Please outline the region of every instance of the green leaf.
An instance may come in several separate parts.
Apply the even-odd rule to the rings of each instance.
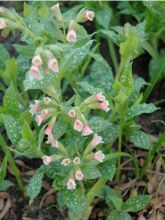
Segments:
[[[106,220],[132,220],[131,216],[127,213],[123,211],[119,211],[116,210],[112,211]]]
[[[96,19],[97,23],[106,29],[109,29],[109,27],[111,19],[112,13],[112,9],[108,7],[104,8],[99,9],[101,10],[97,10],[96,15]]]
[[[139,196],[132,197],[127,200],[124,204],[123,206],[123,210],[127,211],[128,212],[137,212],[143,210],[146,206],[147,205],[149,204],[151,200],[151,196],[147,195],[137,195]]]
[[[144,103],[142,104],[131,106],[132,107],[128,109],[127,118],[127,120],[129,120],[134,117],[140,115],[144,113],[151,113],[157,110],[158,109],[155,105],[151,104],[153,103],[149,104]]]
[[[31,90],[35,89],[39,89],[48,88],[46,87],[54,85],[54,82],[56,78],[56,75],[55,74],[50,72],[46,74],[45,74],[42,69],[40,72],[42,79],[40,80],[32,79],[30,78],[28,73],[27,72],[26,77],[24,81],[24,86],[26,90],[33,89]]]
[[[86,179],[98,179],[96,178],[101,177],[101,173],[98,168],[94,166],[95,167],[90,166],[86,166],[88,167],[83,168],[83,172],[85,180]]]
[[[36,49],[36,45],[35,44],[27,45],[14,44],[14,46],[16,50],[22,57],[31,58],[33,57]]]
[[[81,81],[83,82],[79,82],[78,85],[80,85],[82,87],[83,91],[87,92],[92,95],[94,95],[101,92],[104,92],[103,89],[97,88],[85,81]]]
[[[0,182],[0,191],[2,192],[3,191],[7,191],[8,189],[9,188],[14,185],[13,184],[11,181],[7,180],[2,180],[4,181]]]
[[[103,131],[107,129],[110,125],[109,121],[104,119],[104,118],[97,116],[92,117],[89,121],[89,124],[92,130],[96,133],[102,132]]]
[[[104,131],[99,134],[100,135],[102,136],[104,142],[105,143],[103,144],[112,143],[116,140],[117,136],[118,129],[116,125],[109,124],[111,125]]]
[[[124,92],[128,97],[131,93],[133,88],[133,84],[132,71],[132,63],[130,63],[126,65],[121,76],[121,85]]]
[[[35,144],[36,143],[36,139],[34,135],[32,130],[31,129],[29,125],[25,120],[23,125],[22,132],[22,137],[23,139],[27,139],[31,144]]]
[[[0,168],[0,183],[3,181],[6,175],[6,171],[8,159],[8,153],[7,153],[4,158],[2,162],[2,164]]]
[[[3,99],[3,110],[5,114],[9,114],[15,117],[19,116],[20,115],[20,111],[18,106],[18,102],[16,92],[12,82],[11,81],[10,85],[6,91]]]
[[[68,208],[69,212],[70,219],[75,220],[81,218],[83,214],[87,207],[87,204],[86,197],[82,189],[81,188],[77,188],[74,190],[68,190],[66,189],[59,192],[58,191],[57,198],[58,204],[61,208],[66,206]]]
[[[10,140],[14,145],[18,143],[21,138],[22,124],[16,119],[12,116],[10,115],[4,115],[3,118],[4,123],[6,131],[7,131],[7,134]]]
[[[113,205],[116,209],[121,210],[122,208],[123,202],[122,198],[121,198],[117,195],[116,191],[108,186],[105,186],[102,191],[104,197],[107,205],[111,208]]]
[[[15,86],[16,85],[17,77],[16,79],[18,72],[18,68],[19,68],[17,60],[14,58],[12,58],[5,61],[5,71],[4,69],[2,76],[4,81],[8,86],[12,80]]]
[[[53,133],[56,138],[57,139],[58,139],[65,133],[68,126],[68,124],[66,122],[59,120],[55,123],[55,125],[53,129]]]
[[[10,58],[10,55],[6,48],[5,48],[3,44],[0,44],[0,49],[1,53],[0,60],[0,68],[4,68],[5,64],[5,61]]]
[[[136,146],[145,150],[149,150],[151,147],[151,145],[148,135],[140,130],[133,130],[129,132],[126,135],[126,136],[130,142],[132,142]]]
[[[29,201],[30,205],[33,201],[39,194],[41,190],[42,184],[42,180],[44,176],[44,172],[38,172],[30,179],[29,184],[27,188],[27,193],[30,198],[30,203]]]
[[[72,73],[77,69],[79,68],[85,58],[88,54],[92,45],[93,41],[92,40],[90,41],[86,44],[80,47],[75,49],[76,48],[71,48],[70,53],[67,53],[64,58],[64,61],[61,68],[61,72],[63,72],[67,74]]]
[[[107,62],[102,57],[96,60],[98,61],[95,62],[91,65],[90,74],[88,78],[88,82],[93,86],[96,88],[99,88],[106,93],[112,93],[112,89],[113,81],[114,81],[112,71]]]
[[[108,180],[112,180],[114,176],[116,169],[116,164],[114,160],[109,160],[105,161],[99,164],[98,167],[102,175],[102,177]]]

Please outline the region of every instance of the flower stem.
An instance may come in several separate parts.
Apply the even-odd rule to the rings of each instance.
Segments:
[[[118,62],[117,57],[115,51],[114,45],[111,39],[109,37],[108,39],[108,43],[109,49],[112,59],[115,71],[117,74],[118,66]]]

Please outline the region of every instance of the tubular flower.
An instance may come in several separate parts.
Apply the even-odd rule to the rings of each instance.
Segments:
[[[48,118],[46,117],[48,117],[50,113],[48,109],[45,109],[41,111],[41,114],[36,117],[36,121],[39,127],[39,124],[40,126],[42,122],[46,119]]]
[[[53,160],[53,157],[44,155],[42,158],[43,162],[45,165],[49,165]]]
[[[59,3],[57,3],[51,7],[50,10],[54,13],[55,13],[60,10]]]
[[[32,79],[41,80],[42,78],[40,74],[39,68],[36,66],[32,65],[29,71],[29,77]]]
[[[34,104],[30,104],[30,112],[32,115],[32,116],[36,113],[40,111],[40,101],[39,100],[35,100],[35,103]]]
[[[105,111],[106,112],[107,112],[111,109],[107,106],[109,106],[109,102],[106,100],[98,104],[98,108]]]
[[[44,104],[49,104],[52,100],[52,99],[48,97],[45,97],[43,98]]]
[[[66,158],[60,163],[64,166],[68,166],[71,162],[72,161],[68,158]]]
[[[59,70],[58,62],[56,58],[52,57],[53,58],[49,58],[48,63],[48,68],[52,70],[52,71],[56,73],[60,71]]]
[[[70,176],[67,182],[67,189],[70,190],[77,188],[76,187],[75,179],[71,177]]]
[[[103,161],[105,157],[104,153],[100,150],[98,151],[95,153],[94,152],[93,159],[98,161],[100,162],[104,162]]]
[[[0,19],[0,29],[2,29],[6,28],[7,25],[6,24],[5,19],[1,18]]]
[[[93,21],[95,14],[93,11],[86,11],[85,16],[86,20]]]
[[[52,134],[50,135],[49,135],[47,140],[46,143],[51,145],[53,147],[58,148],[59,144],[58,146],[58,141],[56,140]]]
[[[44,134],[48,135],[48,136],[52,135],[52,132],[54,124],[49,124],[44,131]]]
[[[76,111],[73,109],[71,109],[68,113],[69,117],[74,118],[76,115]]]
[[[89,124],[85,124],[83,125],[82,136],[87,136],[93,133],[93,132],[89,126],[87,125]]]
[[[74,123],[74,129],[78,131],[79,132],[81,132],[83,129],[83,124],[81,120],[77,119],[76,120]]]
[[[73,43],[77,41],[77,37],[76,33],[74,29],[70,29],[67,34],[67,41],[71,43]]]
[[[33,57],[32,61],[32,65],[39,67],[40,66],[43,64],[42,60],[40,56],[41,55],[37,55]]]
[[[80,158],[79,157],[75,157],[73,160],[73,162],[75,165],[79,165],[81,162]]]
[[[81,170],[77,170],[75,174],[75,179],[80,181],[81,180],[82,180],[84,176]]]
[[[105,96],[101,93],[99,93],[95,95],[95,99],[98,101],[102,102],[106,101],[106,100]]]
[[[91,144],[92,147],[94,147],[98,145],[99,144],[104,143],[102,139],[102,137],[97,134],[94,134],[93,140],[92,140],[90,144]]]

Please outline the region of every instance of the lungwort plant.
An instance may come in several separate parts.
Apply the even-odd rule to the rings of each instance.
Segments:
[[[22,68],[26,62],[28,70],[21,75],[24,79],[23,84],[27,99],[32,99],[29,108],[19,102],[16,89],[18,82],[11,82],[4,96],[1,113],[6,131],[11,143],[11,150],[18,156],[25,156],[30,159],[41,158],[43,162],[31,179],[27,188],[27,193],[30,199],[30,204],[38,196],[41,190],[43,178],[47,176],[52,180],[52,186],[57,192],[57,202],[60,209],[67,208],[70,220],[88,219],[90,215],[96,197],[105,200],[110,208],[110,214],[108,219],[122,219],[122,215],[127,219],[132,219],[128,212],[136,212],[142,209],[149,203],[150,198],[147,194],[129,198],[125,203],[118,193],[105,184],[116,177],[116,182],[120,180],[121,157],[129,157],[134,167],[134,175],[138,178],[140,174],[136,156],[136,148],[141,148],[148,151],[151,146],[149,137],[136,122],[136,118],[143,113],[153,113],[157,108],[152,104],[142,103],[143,96],[141,90],[146,83],[141,77],[133,78],[132,69],[132,61],[142,52],[142,45],[145,40],[145,30],[144,23],[134,26],[126,24],[117,35],[118,43],[120,50],[120,64],[117,72],[113,74],[111,68],[107,62],[97,51],[98,46],[92,38],[96,33],[89,35],[83,26],[86,21],[90,22],[94,19],[95,13],[79,5],[62,14],[58,3],[49,8],[46,4],[35,8],[25,4],[22,18],[16,11],[0,7],[0,29],[4,29],[2,33],[6,36],[9,32],[19,30],[21,43],[14,45],[22,61]],[[124,139],[134,144],[134,149],[128,149],[128,152],[122,152]],[[20,97],[25,96],[23,90]]]

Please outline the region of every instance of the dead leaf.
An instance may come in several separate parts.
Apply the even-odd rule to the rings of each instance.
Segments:
[[[0,220],[3,219],[3,218],[11,207],[10,197],[8,193],[4,192],[0,192],[0,199],[5,201],[3,201],[4,203],[3,207],[0,213]]]

